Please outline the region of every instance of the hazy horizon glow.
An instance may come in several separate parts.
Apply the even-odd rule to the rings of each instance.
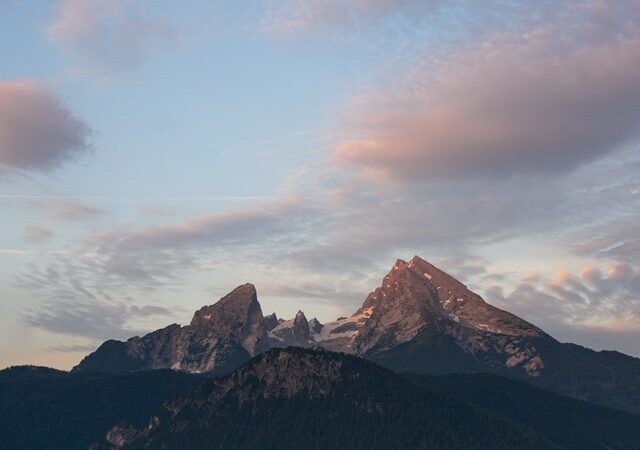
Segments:
[[[541,327],[559,340],[640,356],[640,4],[637,0],[488,1],[454,0],[298,0],[239,2],[194,0],[177,4],[127,0],[51,0],[41,4],[13,1],[0,3],[1,67],[0,72],[0,317],[0,366],[32,364],[69,368],[105,339],[123,339],[174,323],[188,323],[193,312],[246,282],[255,283],[264,312],[290,318],[299,309],[323,322],[355,311],[396,260],[419,255],[458,277],[490,302]]]

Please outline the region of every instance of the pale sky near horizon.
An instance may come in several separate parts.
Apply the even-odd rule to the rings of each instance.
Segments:
[[[177,322],[186,324],[197,307],[210,304],[241,283],[254,282],[264,312],[290,318],[299,309],[324,321],[353,313],[397,259],[419,255],[455,275],[491,303],[525,318],[560,340],[640,356],[640,0],[483,0],[258,0],[254,1],[8,0],[0,3],[0,367],[33,363],[67,369],[107,338],[123,339]]]

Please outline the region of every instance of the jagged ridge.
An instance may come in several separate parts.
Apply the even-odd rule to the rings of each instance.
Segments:
[[[290,320],[278,319],[275,314],[264,317],[253,285],[245,283],[213,305],[201,308],[187,327],[173,325],[141,337],[135,337],[126,342],[108,341],[81,362],[74,370],[124,371],[159,368],[169,368],[220,375],[228,373],[256,355],[272,348],[295,346],[309,348],[318,347],[364,357],[397,371],[423,373],[490,372],[528,381],[557,392],[627,410],[640,412],[640,360],[613,352],[596,352],[573,345],[560,343],[530,323],[487,303],[463,284],[417,256],[407,262],[398,260],[383,280],[382,285],[369,294],[361,308],[350,317],[323,324],[314,319],[308,320],[301,310]]]

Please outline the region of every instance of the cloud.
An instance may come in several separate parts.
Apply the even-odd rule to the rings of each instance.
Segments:
[[[110,296],[109,292],[124,296],[130,291],[148,292],[183,282],[186,276],[211,261],[233,251],[236,259],[246,255],[254,258],[263,253],[281,255],[275,250],[287,241],[291,246],[298,240],[304,240],[305,228],[314,213],[297,198],[285,198],[280,200],[259,203],[248,209],[223,211],[207,214],[175,224],[144,227],[124,226],[109,231],[92,233],[79,240],[78,245],[66,252],[51,255],[49,260],[30,267],[16,277],[16,285],[21,288],[38,291],[46,291],[48,285],[56,286],[62,283],[64,291],[76,291],[81,288],[87,298],[97,288],[105,298]]]
[[[42,85],[33,81],[22,80],[10,82],[0,82],[0,173],[13,170],[48,172],[58,168],[65,163],[76,159],[86,154],[89,149],[88,141],[90,129],[87,124],[73,116],[67,107]]]
[[[374,90],[354,100],[349,115],[348,137],[331,150],[333,161],[362,169],[374,176],[405,180],[423,180],[438,177],[506,177],[518,174],[551,174],[564,173],[607,154],[636,139],[640,134],[640,82],[637,69],[640,65],[640,30],[633,22],[640,12],[637,5],[630,6],[628,22],[603,25],[606,8],[596,14],[590,9],[571,24],[553,24],[532,29],[521,33],[501,32],[484,41],[454,52],[449,58],[434,65],[417,63],[400,75],[394,84],[401,87]]]
[[[315,213],[313,207],[305,205],[299,198],[289,197],[278,200],[261,202],[245,209],[231,209],[203,215],[175,224],[149,226],[141,228],[123,227],[109,232],[96,234],[84,239],[81,253],[90,257],[91,261],[86,267],[94,267],[101,275],[110,279],[146,284],[156,287],[166,282],[171,282],[200,264],[200,258],[208,259],[226,251],[247,252],[254,255],[258,248],[267,251],[272,246],[276,247],[289,240],[291,246],[294,240],[304,238],[305,229]]]
[[[303,216],[306,210],[300,199],[292,198],[287,198],[280,200],[258,204],[252,208],[231,210],[204,215],[180,224],[171,225],[153,226],[138,230],[121,230],[96,237],[97,243],[103,247],[127,249],[151,248],[156,249],[197,246],[204,245],[219,245],[243,243],[249,241],[288,231],[293,224],[289,221],[296,216]]]
[[[98,340],[115,339],[127,339],[134,335],[140,335],[148,331],[130,327],[128,323],[141,315],[135,308],[124,303],[112,303],[101,301],[97,301],[75,296],[73,292],[68,292],[65,299],[59,298],[44,302],[35,307],[23,312],[24,319],[32,326],[46,330],[52,333],[70,336],[79,336]],[[152,315],[171,316],[169,311],[163,308],[163,311],[153,311]],[[151,314],[144,314],[145,318]]]
[[[81,336],[94,339],[123,338],[144,332],[133,325],[140,319],[165,317],[173,314],[167,309],[158,305],[135,305],[134,297],[172,288],[171,284],[183,282],[185,277],[214,260],[225,250],[233,250],[236,258],[241,259],[252,245],[265,252],[272,240],[281,242],[293,233],[301,233],[299,218],[310,214],[298,199],[286,198],[280,200],[256,204],[252,209],[223,211],[205,215],[176,225],[154,226],[133,229],[124,227],[110,232],[92,235],[84,239],[79,248],[63,253],[49,255],[47,260],[41,264],[32,264],[13,280],[16,288],[29,290],[38,302],[23,311],[24,320],[31,325],[54,333]],[[248,259],[246,264],[251,265],[252,261]]]
[[[335,302],[336,298],[342,301],[350,301],[357,305],[363,301],[365,292],[352,291],[350,287],[345,291],[343,283],[336,285],[335,280],[324,278],[318,278],[312,281],[298,282],[279,282],[261,283],[259,287],[261,296],[286,297],[297,299],[313,299],[317,302]]]
[[[34,204],[45,209],[49,217],[55,220],[67,222],[72,221],[79,221],[93,219],[106,215],[106,210],[81,202],[75,200],[51,198],[46,200],[35,200]]]
[[[358,275],[370,273],[372,267],[387,267],[390,261],[418,253],[430,260],[442,262],[456,274],[464,277],[483,272],[482,262],[469,259],[468,251],[473,246],[536,233],[558,224],[564,217],[563,212],[568,200],[564,181],[552,180],[541,184],[536,179],[523,178],[490,182],[475,180],[461,180],[453,184],[443,180],[419,184],[396,186],[378,190],[367,189],[362,182],[347,195],[337,193],[326,200],[316,237],[297,247],[290,247],[288,257],[297,266],[311,271],[338,272],[344,271]]]
[[[46,349],[54,352],[69,353],[83,353],[87,354],[94,351],[98,345],[91,345],[74,344],[70,345],[63,345],[51,346]]]
[[[294,35],[317,31],[325,31],[346,28],[355,28],[363,26],[382,18],[394,15],[417,18],[435,11],[444,1],[440,0],[352,0],[347,2],[339,0],[289,0],[276,5],[270,4],[261,22],[262,29],[270,34],[283,35]]]
[[[603,340],[596,344],[598,337],[619,335],[625,343],[625,351],[638,355],[638,346],[629,346],[629,336],[640,336],[640,272],[625,262],[615,262],[603,268],[596,266],[587,266],[577,274],[564,270],[557,271],[552,277],[541,277],[534,279],[524,279],[507,295],[503,295],[507,288],[500,285],[491,285],[484,290],[485,299],[524,317],[561,339],[576,338],[581,342],[601,348]]]
[[[93,340],[124,339],[148,331],[131,325],[141,321],[149,323],[147,319],[172,317],[173,312],[163,306],[139,304],[122,290],[122,286],[114,283],[105,278],[98,280],[94,268],[87,268],[87,261],[79,261],[75,256],[61,254],[43,269],[31,263],[26,271],[14,280],[14,285],[19,288],[28,289],[35,301],[21,309],[22,319],[30,325],[56,334],[85,337]],[[148,298],[148,290],[144,295]]]
[[[54,231],[46,227],[39,225],[27,225],[24,230],[24,239],[27,243],[34,244],[43,244],[49,242],[55,235]]]
[[[153,207],[145,207],[147,206],[139,208],[140,212],[144,215],[151,218],[155,218],[172,216],[176,214],[175,210],[167,208]]]
[[[46,30],[47,34],[52,41],[59,45],[86,69],[110,73],[126,72],[137,68],[147,56],[160,50],[169,43],[176,40],[176,35],[164,18],[158,17],[146,17],[143,7],[130,0],[115,1],[107,0],[60,0],[56,17]]]
[[[280,199],[254,198],[241,207],[191,216],[167,214],[161,225],[115,225],[80,238],[79,246],[29,268],[18,279],[20,286],[45,296],[42,308],[29,323],[55,331],[68,326],[78,335],[130,336],[137,328],[125,319],[140,312],[126,298],[129,292],[144,293],[203,289],[196,283],[231,286],[247,281],[257,282],[262,294],[347,305],[359,304],[396,258],[419,254],[461,277],[488,286],[487,298],[563,336],[587,337],[626,333],[622,343],[633,337],[637,269],[632,242],[637,239],[638,165],[631,164],[629,154],[616,153],[614,158],[601,158],[635,136],[638,112],[638,32],[620,17],[633,21],[633,14],[611,13],[613,3],[591,2],[601,9],[588,20],[562,28],[557,22],[493,34],[491,38],[455,50],[435,65],[419,60],[391,80],[397,89],[377,89],[354,104],[343,144],[333,149],[330,160],[312,164],[283,186],[297,195]],[[536,271],[513,287],[511,267],[500,273],[491,273],[490,255],[504,256],[504,246],[484,254],[479,249],[513,239],[527,240],[535,250],[512,256],[525,273],[527,260],[538,258],[536,245],[557,244],[557,255],[570,248],[591,264],[582,271],[560,273],[554,278]],[[370,18],[341,18],[309,25],[310,29],[350,27],[353,20],[371,22],[396,13],[389,3],[311,3],[308,8],[323,4],[356,11],[372,6]],[[46,202],[49,217],[64,221],[98,217],[101,213],[81,206]],[[86,320],[89,326],[73,328],[73,320]],[[146,215],[163,215],[172,211],[146,210]],[[578,245],[592,246],[579,254]],[[395,182],[382,184],[379,177]]]

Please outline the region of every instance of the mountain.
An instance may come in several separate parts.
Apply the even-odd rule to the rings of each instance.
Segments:
[[[421,373],[488,372],[530,382],[540,387],[574,397],[633,412],[640,412],[640,360],[617,352],[597,352],[572,344],[562,344],[538,328],[514,315],[490,305],[460,282],[418,257],[414,257],[410,262],[398,261],[384,279],[382,286],[371,293],[362,308],[372,308],[372,314],[353,341],[357,354],[397,371]]]
[[[489,374],[470,374],[427,375],[405,374],[406,378],[428,390],[466,402],[504,417],[544,435],[550,440],[564,448],[580,450],[619,449],[640,449],[637,426],[640,416],[574,399],[542,390],[526,383]]]
[[[407,435],[392,443],[412,444],[408,448],[421,448],[413,444],[421,432],[433,434],[435,448],[491,448],[510,445],[517,449],[534,442],[542,448],[559,448],[570,450],[638,449],[638,416],[547,392],[524,383],[488,374],[428,375],[409,374],[397,375],[364,360],[342,354],[290,348],[263,353],[223,380],[209,381],[210,377],[171,370],[153,370],[114,374],[77,372],[71,373],[36,367],[17,367],[0,371],[0,450],[87,450],[91,443],[101,441],[94,449],[123,445],[126,440],[149,438],[154,449],[171,448],[160,435],[177,437],[178,420],[184,420],[185,445],[192,445],[190,438],[200,436],[210,444],[207,448],[287,448],[317,438],[326,450],[364,447],[374,438],[379,442]],[[176,408],[182,411],[174,418],[152,423],[158,430],[141,437],[152,415],[160,417]],[[496,442],[486,445],[488,438],[471,447],[470,441],[478,432],[477,427],[490,427]],[[455,434],[444,442],[435,439],[442,434]],[[389,435],[382,439],[374,433]]]
[[[114,372],[164,368],[178,369],[194,373],[206,372],[216,375],[228,373],[249,359],[255,354],[258,341],[264,337],[265,320],[253,285],[246,284],[236,288],[213,305],[203,307],[195,313],[189,325],[183,327],[174,324],[144,336],[132,338],[125,342],[111,340],[104,343],[93,353],[87,356],[74,370],[79,371],[91,371]]]
[[[483,449],[561,449],[542,434],[502,417],[460,401],[423,389],[392,372],[359,358],[343,354],[297,348],[269,350],[224,378],[211,380],[193,393],[168,401],[150,421],[148,426],[140,429],[124,424],[117,425],[108,435],[109,442],[93,445],[92,450],[105,449],[137,450],[148,449],[181,450],[236,449],[240,450],[333,449]]]
[[[215,304],[201,308],[188,326],[173,325],[141,337],[135,337],[125,342],[107,341],[95,352],[84,359],[74,370],[111,372],[160,368],[169,368],[220,375],[228,373],[254,356],[270,349],[294,346],[309,348],[320,347],[325,349],[364,357],[396,371],[429,374],[487,372],[529,382],[541,387],[574,397],[634,412],[640,412],[640,360],[617,352],[596,352],[577,345],[560,343],[537,327],[508,312],[492,306],[457,280],[426,261],[416,256],[408,262],[398,260],[383,280],[382,285],[369,294],[361,307],[353,315],[322,324],[315,319],[308,320],[300,310],[291,320],[278,319],[275,315],[263,316],[254,286],[250,284],[240,286]]]
[[[11,368],[0,371],[0,450],[86,450],[90,444],[105,435],[114,424],[123,421],[142,426],[148,421],[149,416],[171,397],[192,391],[203,383],[204,377],[183,372],[168,370],[115,374],[85,373],[71,373],[40,367],[25,366]]]

